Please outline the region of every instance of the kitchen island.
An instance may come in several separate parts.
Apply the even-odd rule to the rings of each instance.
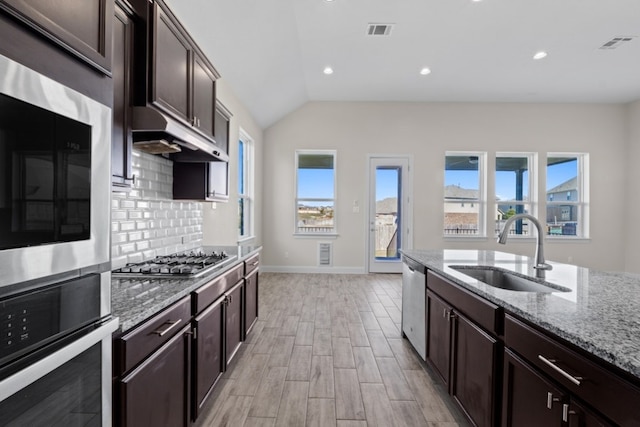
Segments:
[[[451,266],[483,266],[505,270],[519,276],[535,278],[533,258],[500,252],[469,250],[407,250],[402,255],[426,267],[426,305],[427,361],[440,372],[456,401],[462,400],[455,394],[468,385],[456,383],[455,369],[468,355],[456,354],[457,346],[465,347],[456,341],[466,336],[457,329],[467,321],[485,335],[491,346],[487,346],[487,369],[492,377],[487,392],[496,394],[485,423],[474,420],[477,424],[517,425],[519,399],[513,393],[534,375],[553,386],[559,386],[560,391],[547,391],[540,399],[541,409],[530,403],[531,395],[521,404],[537,413],[559,411],[558,423],[571,422],[571,415],[587,404],[601,425],[612,425],[608,418],[619,424],[622,420],[640,423],[640,407],[619,403],[627,398],[640,396],[640,275],[607,272],[552,262],[552,270],[546,272],[545,282],[556,289],[548,293],[513,291],[488,285],[464,273],[464,269],[455,269]],[[496,320],[490,326],[475,318],[471,308],[484,304]],[[445,334],[438,331],[438,320],[444,318],[455,327]],[[451,353],[441,357],[436,350],[450,345]],[[448,335],[452,343],[435,341],[439,335]],[[575,359],[579,366],[590,372],[581,372],[569,363]],[[527,383],[526,388],[532,393],[535,388]],[[622,412],[627,414],[619,418],[614,412]],[[471,412],[461,403],[463,411]],[[482,357],[479,351],[474,357]]]

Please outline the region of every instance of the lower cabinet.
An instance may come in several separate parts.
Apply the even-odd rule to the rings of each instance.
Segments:
[[[190,326],[184,328],[165,344],[146,359],[134,370],[119,381],[121,417],[119,425],[123,427],[176,427],[189,425],[189,391],[190,371],[189,367],[190,339],[188,335]]]
[[[114,375],[114,425],[125,427],[183,427],[193,425],[222,374],[233,359],[258,315],[258,254],[245,261],[238,263],[181,299],[125,333],[115,337],[113,349]]]
[[[428,315],[427,342],[427,359],[435,370],[439,375],[448,389],[450,384],[451,356],[451,323],[452,307],[434,294],[433,292],[427,290],[427,311]]]
[[[451,394],[475,424],[479,426],[492,426],[498,419],[498,413],[495,396],[498,387],[499,369],[498,359],[501,348],[497,340],[481,329],[461,314],[454,314],[453,323],[453,346],[455,354],[452,365]]]
[[[202,313],[195,317],[193,325],[194,331],[194,336],[193,368],[194,380],[193,419],[197,418],[209,394],[224,371],[225,366],[224,355],[224,304],[226,296],[222,296]]]
[[[243,322],[243,300],[244,280],[239,282],[225,294],[225,332],[226,366],[228,366],[239,348],[244,337]]]
[[[499,360],[502,347],[499,341],[471,320],[456,307],[428,288],[430,284],[437,288],[443,286],[442,279],[427,272],[427,360],[441,378],[450,394],[475,426],[494,426],[498,421],[499,407],[496,393],[500,379]],[[495,306],[488,304],[484,307],[476,304],[477,300],[465,300],[470,297],[463,293],[448,296],[463,306],[489,312],[495,310]]]
[[[515,427],[526,426],[546,426],[550,427],[562,425],[562,405],[567,402],[566,396],[555,386],[536,372],[507,348],[504,359],[503,426],[511,426]]]
[[[245,326],[245,337],[250,331],[258,317],[258,287],[259,279],[258,270],[253,270],[245,279],[245,318],[244,322]]]

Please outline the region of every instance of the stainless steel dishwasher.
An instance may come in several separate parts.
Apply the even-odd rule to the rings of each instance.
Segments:
[[[407,257],[403,257],[402,298],[402,333],[412,344],[424,361],[426,359],[426,267]]]

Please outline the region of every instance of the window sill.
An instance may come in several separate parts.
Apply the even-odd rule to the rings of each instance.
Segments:
[[[250,236],[246,237],[238,238],[237,243],[239,244],[237,245],[244,244],[245,244],[251,241],[255,240],[255,236]]]
[[[335,239],[340,235],[337,233],[321,233],[323,234],[317,233],[293,233],[293,237],[295,238],[310,239]]]
[[[445,235],[442,240],[449,241],[485,241],[489,239],[488,237],[483,235],[482,236],[462,235],[458,236]]]

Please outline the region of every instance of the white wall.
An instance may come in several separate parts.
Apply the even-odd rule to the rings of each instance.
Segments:
[[[629,225],[629,229],[625,231],[626,240],[625,265],[625,271],[640,273],[640,219],[637,214],[640,210],[640,167],[639,163],[640,159],[640,100],[629,105],[627,110],[628,114],[627,120],[628,126],[627,184],[625,198],[627,205],[625,209],[627,215],[625,223]]]
[[[492,153],[499,151],[537,151],[543,163],[547,151],[588,152],[591,157],[591,239],[580,243],[548,242],[546,246],[547,259],[610,270],[620,270],[625,268],[625,229],[619,215],[626,188],[625,167],[628,137],[627,106],[617,105],[410,103],[360,103],[310,102],[264,131],[264,143],[267,148],[264,153],[263,262],[265,267],[284,271],[314,271],[317,263],[317,240],[293,237],[295,184],[294,153],[296,149],[337,149],[337,224],[339,235],[334,241],[334,271],[364,271],[366,260],[366,212],[353,213],[351,207],[355,199],[361,207],[366,206],[367,153],[412,154],[414,162],[414,248],[486,248],[533,255],[534,242],[510,242],[505,246],[498,246],[491,237],[480,241],[453,241],[442,237],[443,209],[444,153],[448,150],[474,150]],[[544,198],[544,177],[540,177],[540,192]]]
[[[254,140],[255,154],[255,215],[256,221],[254,232],[256,239],[248,244],[261,244],[262,192],[262,178],[263,136],[263,131],[257,124],[244,106],[236,97],[225,80],[222,78],[216,82],[217,98],[233,115],[230,120],[229,143],[229,185],[230,195],[228,203],[204,203],[203,244],[208,245],[236,245],[238,240],[238,151],[239,129],[242,128]]]

